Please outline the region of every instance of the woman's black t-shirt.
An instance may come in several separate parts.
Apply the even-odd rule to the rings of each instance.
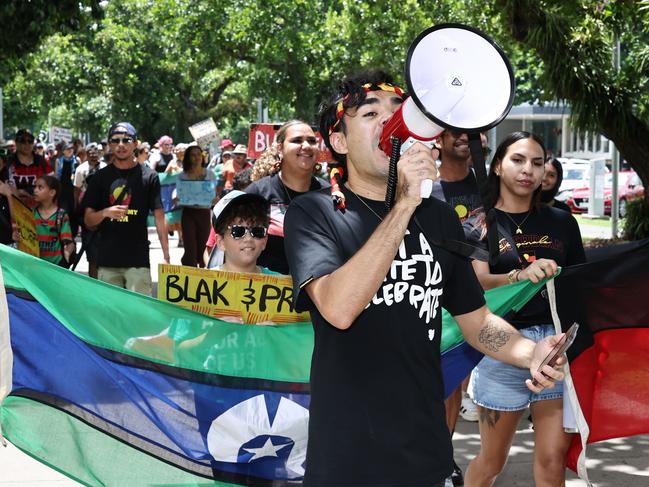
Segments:
[[[431,245],[429,239],[464,239],[457,216],[448,205],[433,198],[424,201],[416,212],[425,232],[411,222],[383,283],[365,309],[347,330],[337,329],[325,320],[302,287],[313,279],[332,273],[345,264],[368,240],[385,214],[384,202],[362,200],[345,188],[346,210],[334,210],[329,190],[309,193],[294,201],[286,213],[285,228],[287,254],[295,287],[297,309],[310,309],[315,333],[311,372],[311,396],[305,486],[431,486],[448,476],[452,469],[452,446],[445,418],[440,346],[442,306],[454,315],[472,312],[484,304],[483,292],[468,260]],[[342,300],[338,305],[343,309],[347,305]],[[361,283],[362,273],[356,277]]]
[[[495,274],[505,274],[514,269],[523,269],[536,260],[542,258],[554,260],[559,266],[568,266],[586,262],[579,226],[571,213],[543,205],[537,210],[532,210],[527,218],[528,213],[508,214],[496,208],[496,215],[498,224],[510,234],[508,239],[499,230],[499,257],[495,265],[490,266],[490,273]],[[518,330],[532,326],[552,323],[546,291],[542,290],[517,313],[504,316]],[[481,239],[482,229],[475,227],[475,219],[469,218],[464,224],[468,242],[488,250],[487,238]],[[510,238],[516,245],[517,249],[511,249]],[[523,233],[516,234],[518,224]]]
[[[246,188],[247,193],[260,195],[269,201],[271,209],[269,233],[267,245],[257,261],[258,265],[282,274],[289,274],[289,268],[284,249],[284,216],[292,200],[306,193],[294,191],[283,184],[278,174],[276,173],[256,181]],[[313,176],[309,191],[313,191],[328,187],[330,185],[324,180]]]

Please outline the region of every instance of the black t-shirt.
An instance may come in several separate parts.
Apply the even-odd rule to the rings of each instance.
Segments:
[[[528,213],[508,214],[496,208],[497,222],[506,230],[518,249],[514,250],[506,237],[499,230],[499,257],[495,265],[489,267],[492,274],[505,274],[514,269],[523,269],[537,259],[545,258],[554,260],[559,266],[569,266],[585,262],[585,255],[578,224],[571,214],[564,211],[542,205],[538,210],[533,210],[522,224]],[[518,312],[505,317],[512,325],[519,329],[537,325],[552,324],[552,319],[545,289],[543,289]],[[481,229],[475,228],[469,233],[465,228],[474,224],[470,218],[464,225],[469,243],[488,249],[487,239],[480,239]],[[516,224],[520,225],[522,233],[516,234]]]
[[[562,201],[554,199],[552,204],[551,206],[555,208],[569,212],[571,212],[571,209],[569,205]]]
[[[157,165],[156,163],[155,171],[159,173],[164,173],[169,164],[172,160],[174,156],[173,154],[167,154],[159,153],[159,159]]]
[[[440,361],[441,315],[442,306],[454,315],[471,312],[484,304],[483,294],[469,261],[433,246],[412,222],[383,284],[367,307],[347,330],[337,329],[324,319],[301,286],[311,280],[336,271],[365,244],[380,222],[355,194],[344,188],[346,211],[334,211],[329,190],[312,192],[293,202],[286,215],[285,227],[287,255],[294,280],[297,309],[310,309],[315,333],[315,342],[311,370],[311,398],[305,486],[405,486],[422,487],[444,479],[452,471],[452,446],[445,419],[443,384]],[[449,206],[431,197],[416,212],[427,234],[435,238],[464,239],[458,219]],[[364,200],[380,216],[386,213],[382,202]]]
[[[289,268],[284,249],[284,216],[289,205],[294,199],[306,193],[294,191],[283,184],[278,174],[278,172],[254,182],[245,189],[247,193],[260,195],[269,201],[271,210],[268,244],[257,260],[258,265],[265,267],[273,271],[283,274],[289,274]],[[330,186],[325,180],[313,176],[309,191],[319,190]]]
[[[13,241],[12,236],[12,232],[11,217],[9,203],[6,197],[0,194],[0,244],[10,245]]]
[[[111,164],[99,170],[91,179],[83,199],[83,205],[98,211],[114,205],[121,192],[126,189],[127,193],[120,204],[129,206],[128,215],[122,220],[104,219],[99,228],[98,257],[98,265],[105,267],[149,267],[149,246],[147,226],[147,218],[150,210],[162,208],[159,179],[156,173],[147,166],[138,164],[133,168],[125,170],[119,169]]]
[[[477,181],[473,171],[469,171],[469,173],[463,180],[451,182],[443,181],[439,181],[444,195],[444,199],[456,212],[461,221],[464,221],[473,211],[482,206]]]

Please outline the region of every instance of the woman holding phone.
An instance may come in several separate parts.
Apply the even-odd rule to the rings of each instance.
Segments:
[[[494,209],[498,235],[498,258],[494,265],[483,262],[473,261],[474,270],[485,290],[524,280],[537,283],[556,274],[558,267],[584,263],[585,257],[578,225],[570,213],[540,203],[546,155],[543,143],[536,135],[526,132],[514,132],[506,137],[497,148],[490,166],[486,189],[485,210]],[[486,356],[473,371],[473,400],[479,406],[480,418],[481,451],[470,463],[465,474],[465,484],[472,486],[491,486],[504,468],[518,423],[525,410],[529,407],[534,421],[535,444],[534,453],[534,477],[536,486],[564,486],[566,454],[572,437],[563,430],[562,382],[538,394],[532,393],[524,384],[530,373],[505,364]],[[555,333],[547,297],[543,289],[518,312],[505,318],[524,335],[536,341]],[[466,222],[472,243],[488,248],[484,213]]]

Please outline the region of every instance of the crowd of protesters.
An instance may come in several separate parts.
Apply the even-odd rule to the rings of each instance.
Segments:
[[[65,267],[73,266],[83,253],[87,259],[89,276],[149,295],[151,291],[148,251],[147,224],[151,225],[151,214],[168,262],[168,236],[178,233],[178,245],[184,248],[182,265],[206,267],[218,245],[211,210],[218,201],[233,190],[244,190],[251,185],[247,192],[261,195],[271,203],[269,243],[260,257],[260,264],[280,273],[289,274],[283,244],[283,217],[292,199],[306,192],[328,186],[321,165],[317,163],[318,152],[314,130],[304,122],[292,120],[280,129],[274,142],[257,162],[247,157],[247,145],[224,138],[212,156],[194,142],[175,144],[170,136],[162,135],[152,144],[137,139],[137,130],[128,123],[114,124],[105,140],[84,145],[78,140],[47,145],[37,141],[30,129],[19,129],[12,140],[0,143],[0,243],[16,246],[21,238],[11,214],[11,202],[23,204],[33,212],[39,235],[42,258],[52,253],[45,247],[68,248],[71,252],[62,252],[52,262]],[[181,209],[181,218],[164,218],[159,179],[163,174],[176,177],[175,181],[210,181],[214,189],[213,201],[202,205],[184,205],[174,190],[170,204]],[[49,219],[43,220],[38,212],[37,188],[39,179],[44,178],[55,185],[53,199],[56,210]]]
[[[319,129],[337,164],[351,171],[336,191],[347,203],[347,214],[332,204],[329,178],[319,162],[316,131],[300,119],[287,122],[278,131],[274,142],[256,162],[248,159],[246,142],[223,139],[213,157],[195,143],[176,143],[166,134],[152,144],[139,140],[136,128],[124,121],[111,125],[106,141],[84,145],[79,141],[48,145],[38,142],[28,129],[17,130],[14,139],[0,144],[0,244],[17,245],[22,241],[12,214],[12,205],[21,204],[32,210],[42,259],[69,268],[85,253],[91,277],[143,294],[152,294],[148,226],[155,225],[166,264],[170,261],[168,236],[178,231],[179,245],[184,246],[183,265],[233,271],[290,274],[306,278],[304,288],[295,290],[319,321],[315,328],[335,342],[342,336],[323,296],[337,296],[347,288],[329,289],[326,283],[336,281],[344,268],[357,269],[361,254],[387,268],[395,254],[407,251],[385,233],[383,242],[374,238],[394,223],[374,196],[385,191],[367,131],[377,129],[392,113],[400,95],[386,79],[361,83],[353,93],[341,92],[323,110]],[[554,197],[561,180],[561,164],[546,159],[542,141],[531,134],[519,133],[500,146],[490,168],[491,207],[508,231],[512,243],[530,231],[547,231],[571,245],[568,253],[540,254],[535,262],[521,262],[517,252],[502,255],[496,265],[462,266],[474,296],[470,309],[459,296],[454,305],[458,315],[483,308],[481,290],[525,279],[534,280],[557,271],[553,259],[564,265],[584,261],[578,229],[569,215],[560,214]],[[537,422],[552,425],[553,436],[539,435],[538,467],[548,464],[554,467],[536,480],[558,485],[563,480],[563,455],[570,436],[559,434],[554,413],[561,396],[560,388],[544,397],[525,388],[525,370],[509,366],[520,383],[516,404],[502,404],[484,393],[485,374],[463,384],[437,412],[446,410],[446,426],[452,434],[459,413],[475,422],[478,410],[466,391],[473,389],[486,422],[498,423],[493,417],[506,417],[496,429],[480,424],[484,446],[467,473],[474,485],[491,485],[502,469],[521,410],[530,405]],[[432,195],[445,202],[425,205],[438,219],[423,223],[434,231],[458,233],[463,222],[464,233],[474,245],[486,247],[482,203],[474,173],[466,134],[448,131],[441,137],[438,149],[426,152],[417,146],[403,154],[404,167],[424,165],[437,176]],[[330,421],[330,414],[314,415],[309,446],[312,485],[320,485],[317,475],[335,484],[343,475],[352,475],[341,457],[342,470],[330,469],[328,460],[315,457],[329,439],[321,426]],[[186,204],[178,186],[170,200],[183,210],[179,222],[167,220],[161,194],[161,179],[174,177],[176,182],[206,182],[212,193],[203,202]],[[537,341],[552,333],[542,302],[531,313],[514,326]],[[428,478],[434,483],[443,474],[448,485],[462,485],[462,472],[453,461],[446,442],[442,442],[444,455]],[[500,355],[479,367],[501,370],[512,356]],[[386,461],[377,472],[387,480],[402,467]],[[321,357],[320,373],[347,373]],[[400,197],[412,211],[415,198],[401,189]],[[295,208],[286,235],[284,218],[289,208]],[[359,313],[371,306],[364,300],[358,301]],[[381,292],[373,284],[363,296]],[[314,394],[312,400],[327,405],[329,401]],[[443,415],[435,419],[435,429],[444,424]],[[397,224],[406,236],[416,231]],[[360,354],[359,359],[373,361],[374,356]],[[338,227],[349,233],[342,242]],[[372,279],[381,284],[384,272]],[[399,177],[416,179],[412,172]],[[376,256],[366,247],[376,245]],[[448,265],[460,265],[448,256]],[[450,225],[438,229],[443,219]],[[539,328],[538,336],[527,332]],[[393,243],[386,252],[386,239]],[[457,291],[466,283],[456,282]],[[349,115],[362,113],[363,119]]]

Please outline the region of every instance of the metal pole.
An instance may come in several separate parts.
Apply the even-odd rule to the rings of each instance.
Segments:
[[[261,98],[257,98],[257,122],[259,123],[263,123],[263,99]]]
[[[618,185],[620,161],[620,155],[618,150],[613,141],[610,142],[613,144],[612,157],[612,182],[611,205],[611,234],[614,239],[618,236],[618,219],[619,213],[618,190]],[[618,38],[615,45],[614,52],[614,65],[618,73],[620,70],[620,43]]]

